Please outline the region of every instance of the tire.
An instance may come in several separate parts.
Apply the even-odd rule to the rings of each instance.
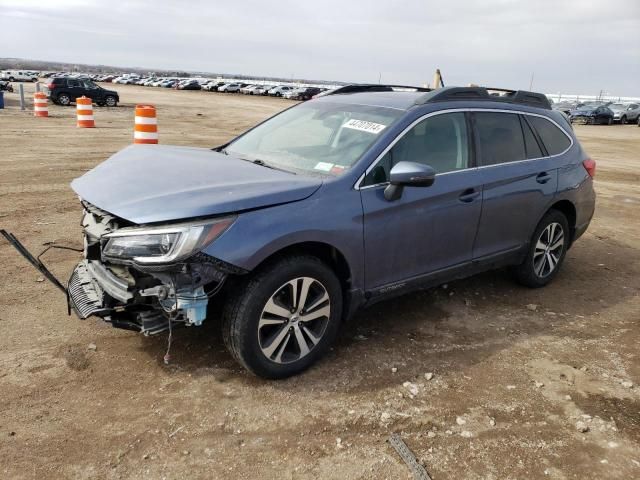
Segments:
[[[609,117],[606,123],[607,125],[611,125],[613,124],[613,120],[610,116],[610,119]]]
[[[69,95],[65,93],[64,93],[57,95],[57,103],[62,106],[69,106],[71,103],[71,99]]]
[[[570,240],[570,231],[567,219],[564,214],[557,210],[551,209],[541,220],[535,230],[531,239],[528,253],[523,262],[514,269],[516,280],[523,285],[533,288],[540,288],[550,283],[558,273],[566,255]],[[562,242],[559,247],[548,248],[558,244],[558,242]]]
[[[35,83],[39,80],[36,78],[32,78],[32,82]]]
[[[15,81],[14,77],[9,77],[9,82],[14,82]]]
[[[622,116],[620,119],[620,123],[621,125],[625,125],[627,123],[627,119],[626,116]]]
[[[117,100],[114,96],[110,95],[106,97],[105,96],[104,104],[108,107],[116,107],[117,105]]]
[[[342,291],[340,283],[334,272],[315,256],[297,255],[284,258],[266,265],[246,279],[241,278],[228,299],[224,308],[222,326],[225,345],[235,359],[248,370],[258,376],[270,379],[277,379],[289,377],[305,370],[322,357],[333,342],[339,328],[342,311]],[[302,305],[295,305],[305,291],[306,302]],[[304,307],[311,307],[311,313],[304,314]],[[304,320],[305,315],[314,315],[318,317]],[[299,293],[293,296],[293,284]]]

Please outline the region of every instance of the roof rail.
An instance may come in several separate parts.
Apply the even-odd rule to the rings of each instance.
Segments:
[[[544,94],[526,91],[484,87],[446,87],[440,89],[434,90],[427,93],[416,100],[415,104],[422,104],[441,101],[472,100],[500,102],[521,104],[546,109],[551,109],[551,105],[548,99]]]
[[[376,92],[399,91],[407,91],[430,92],[431,89],[422,87],[398,85],[370,84],[349,84],[337,88],[327,92],[325,95],[345,94],[365,92]]]

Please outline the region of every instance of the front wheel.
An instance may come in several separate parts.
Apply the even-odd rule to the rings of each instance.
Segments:
[[[113,96],[108,96],[105,98],[105,102],[104,102],[107,107],[114,107],[117,105],[117,101],[115,97]]]
[[[622,116],[620,120],[621,125],[625,125],[627,122],[627,120],[626,116]]]
[[[316,257],[300,255],[288,257],[269,264],[235,287],[235,291],[228,300],[223,317],[223,336],[226,346],[237,361],[258,376],[273,379],[289,377],[306,369],[321,357],[331,345],[338,331],[342,309],[342,292],[340,283],[334,272]]]
[[[550,210],[539,223],[531,239],[528,253],[524,261],[513,270],[519,283],[532,288],[542,287],[550,283],[557,274],[564,260],[570,241],[569,224],[564,214],[556,210]]]

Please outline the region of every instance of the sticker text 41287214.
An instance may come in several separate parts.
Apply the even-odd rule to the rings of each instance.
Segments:
[[[376,135],[386,128],[386,126],[381,124],[363,120],[351,119],[343,125],[344,128],[348,128],[362,131],[374,134]]]

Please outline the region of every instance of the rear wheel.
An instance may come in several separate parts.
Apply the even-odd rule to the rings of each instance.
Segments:
[[[341,316],[342,292],[340,283],[333,271],[316,257],[301,255],[287,257],[264,267],[235,288],[235,292],[228,301],[223,316],[223,335],[225,344],[236,360],[256,375],[266,378],[285,378],[305,370],[321,357],[331,345],[338,331]]]
[[[542,287],[550,283],[557,274],[564,260],[570,241],[569,225],[565,215],[557,210],[550,210],[539,223],[531,239],[528,253],[524,261],[515,268],[515,275],[518,282],[526,286],[534,288]]]
[[[66,106],[70,105],[71,101],[71,99],[69,95],[65,93],[61,93],[63,94],[59,94],[57,98],[57,102],[59,105]]]

